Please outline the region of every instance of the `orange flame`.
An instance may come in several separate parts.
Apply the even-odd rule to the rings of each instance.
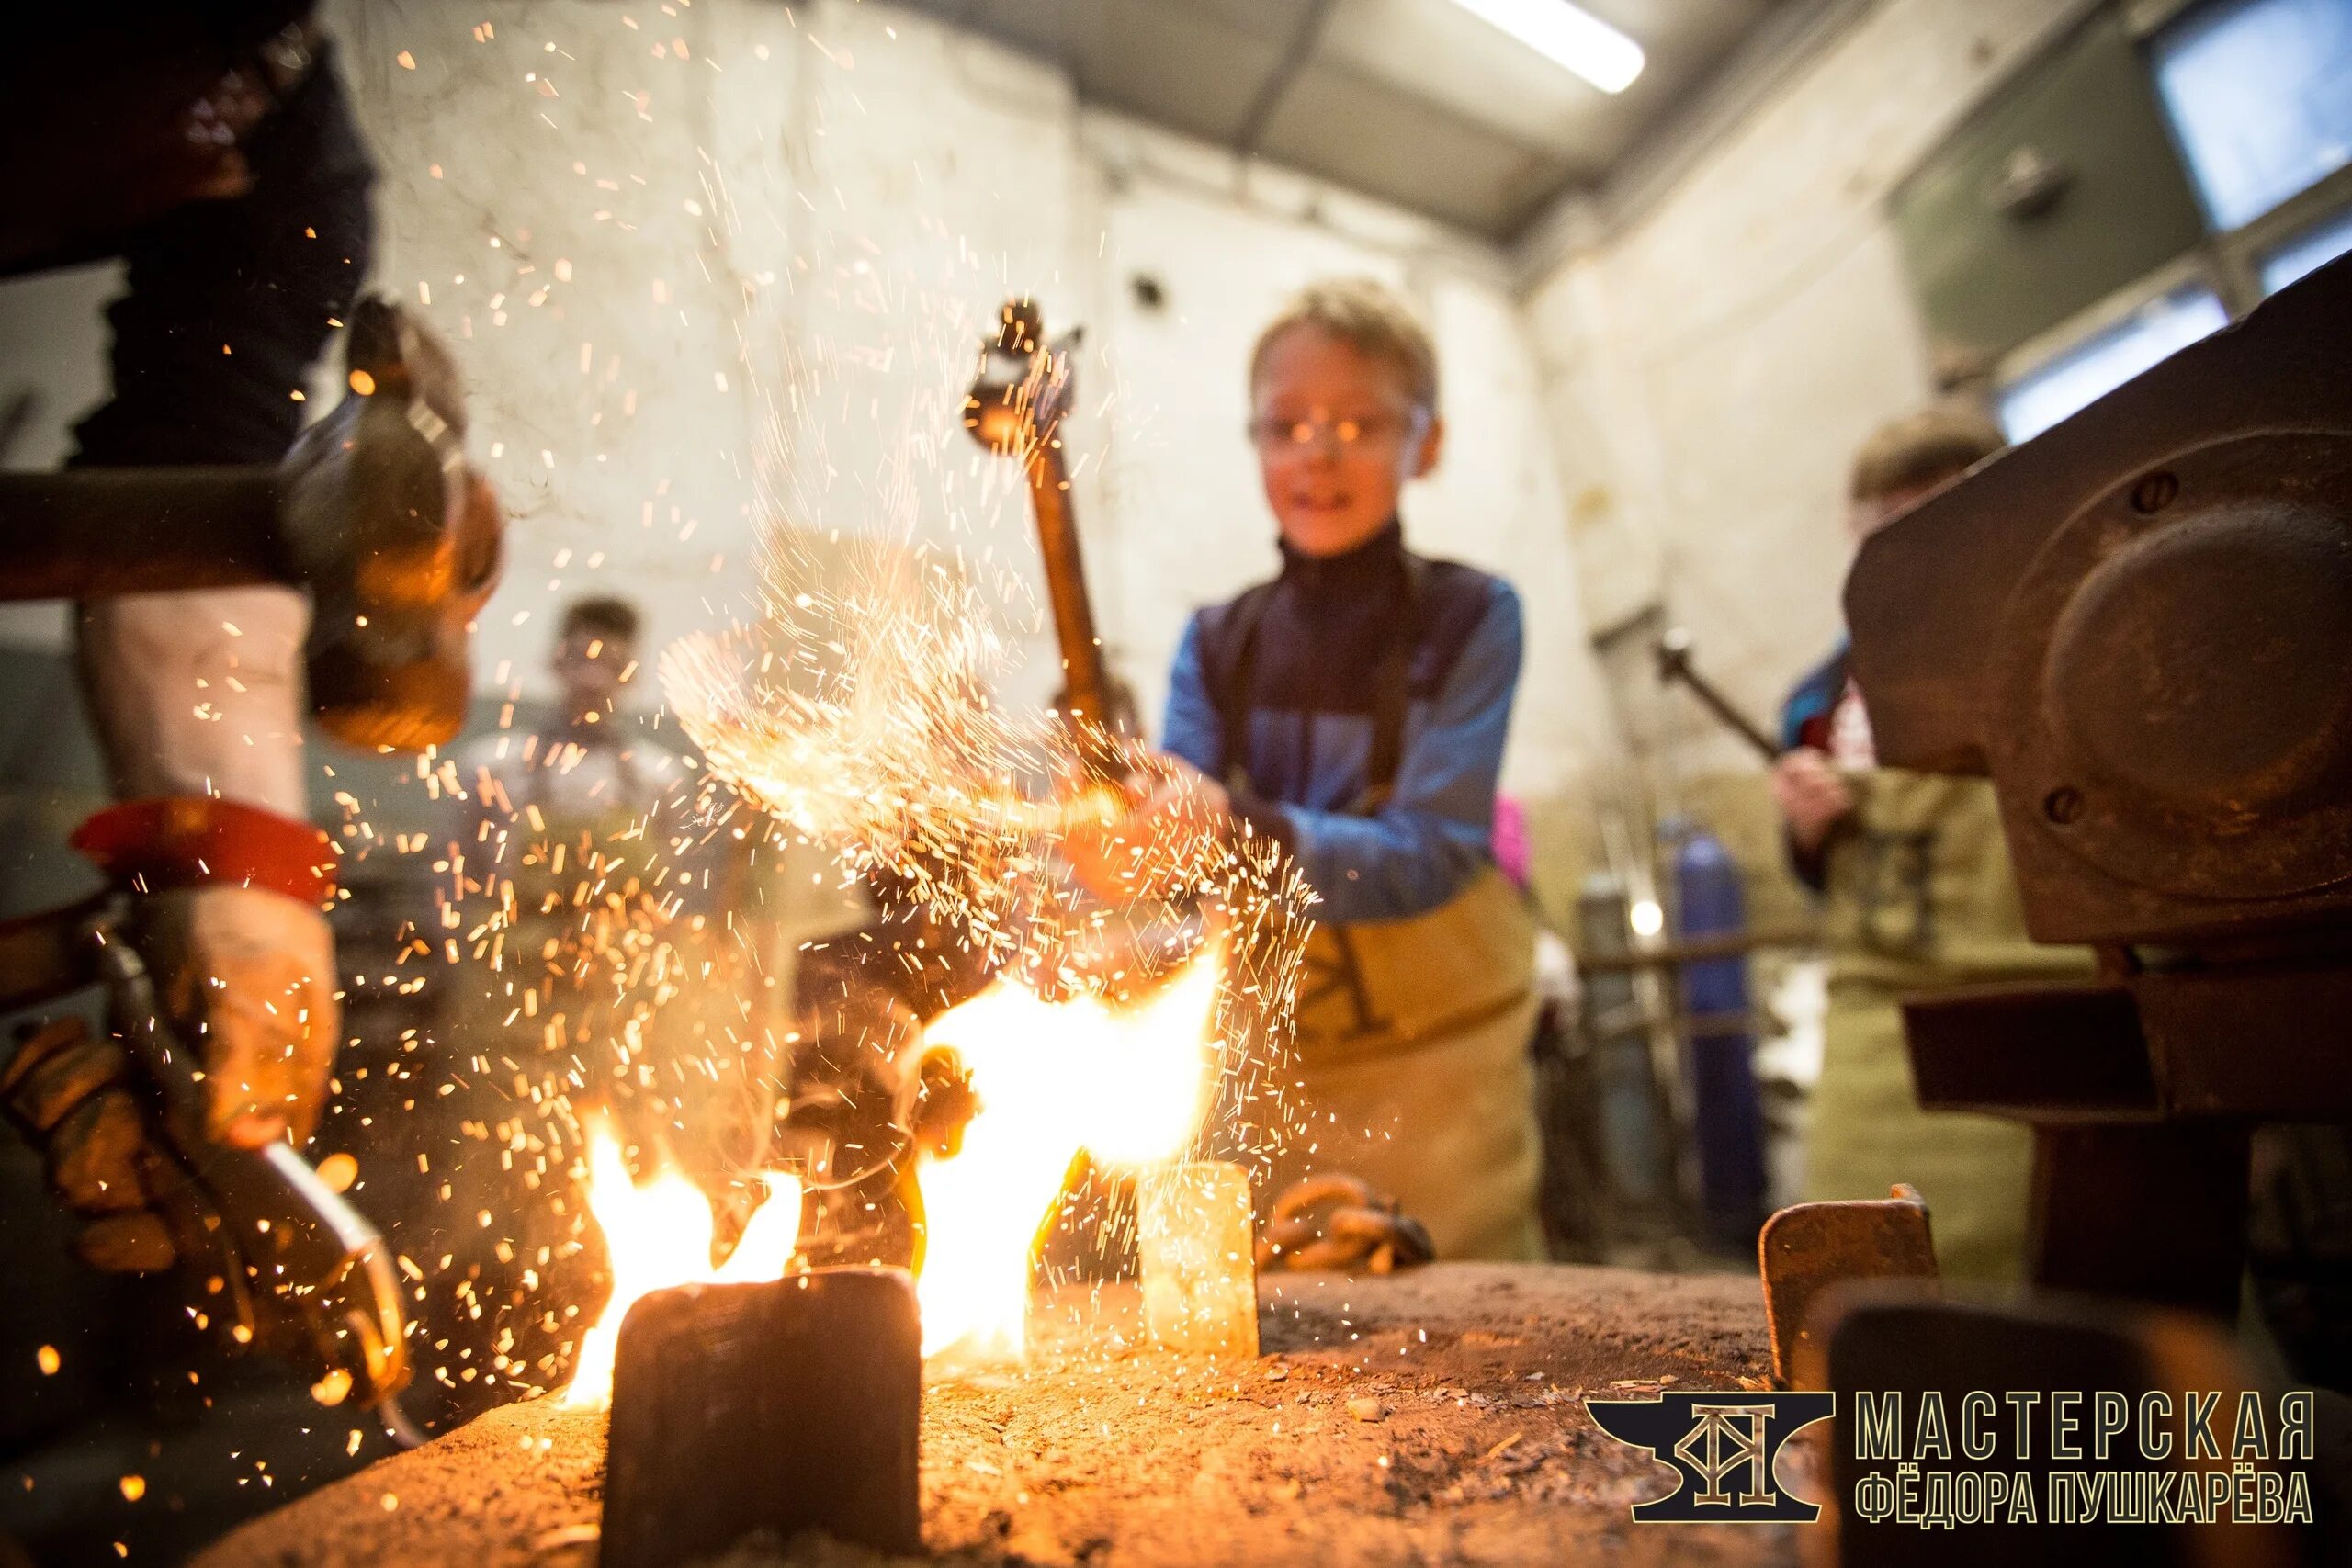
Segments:
[[[926,1161],[920,1172],[928,1242],[918,1285],[925,1355],[967,1364],[1020,1359],[1025,1347],[1025,1318],[1035,1246],[1080,1151],[1106,1168],[1140,1169],[1183,1157],[1207,1111],[1219,1052],[1210,1034],[1226,953],[1209,943],[1143,1001],[1125,1007],[1091,996],[1053,1003],[1009,978],[941,1016],[926,1032],[926,1044],[956,1052],[980,1100],[955,1158]],[[614,1293],[582,1340],[563,1404],[595,1408],[609,1404],[617,1328],[638,1299],[673,1285],[773,1280],[785,1273],[797,1236],[800,1187],[791,1177],[770,1173],[771,1196],[726,1264],[710,1266],[711,1214],[704,1194],[667,1165],[642,1185],[631,1179],[617,1135],[601,1119],[589,1124],[587,1201],[610,1251]]]
[[[1124,1008],[1090,996],[1055,1003],[1008,979],[940,1017],[926,1032],[926,1045],[955,1049],[970,1076],[980,1103],[955,1158],[925,1162],[919,1174],[928,1227],[926,1254],[918,1286],[925,1354],[962,1362],[1016,1359],[1022,1355],[1033,1255],[1073,1161],[1081,1151],[1106,1167],[1139,1168],[1181,1158],[1193,1143],[1206,1111],[1218,1054],[1210,1034],[1225,954],[1214,942],[1196,954],[1148,998]]]
[[[766,1179],[772,1197],[754,1213],[743,1237],[723,1265],[714,1268],[709,1261],[714,1223],[707,1200],[690,1179],[665,1163],[644,1185],[632,1181],[619,1138],[600,1118],[589,1122],[587,1203],[607,1242],[613,1276],[613,1296],[581,1342],[572,1379],[560,1397],[565,1406],[601,1408],[610,1404],[617,1332],[630,1307],[654,1291],[694,1283],[730,1284],[771,1280],[782,1278],[796,1244],[801,1207],[799,1184],[790,1177],[772,1172]]]

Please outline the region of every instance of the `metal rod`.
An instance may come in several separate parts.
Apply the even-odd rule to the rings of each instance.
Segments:
[[[1756,750],[1768,763],[1778,760],[1782,749],[1778,742],[1735,705],[1714,684],[1698,672],[1691,663],[1690,634],[1678,626],[1663,635],[1654,648],[1661,683],[1681,682],[1723,723]]]
[[[0,600],[83,599],[125,593],[250,585],[287,581],[276,536],[283,492],[279,472],[270,466],[97,468],[45,473],[0,473]]]
[[[1816,945],[1823,935],[1817,927],[1796,927],[1781,929],[1743,931],[1641,949],[1578,955],[1578,969],[1585,974],[1628,972],[1734,957],[1754,951],[1770,948],[1802,948]]]

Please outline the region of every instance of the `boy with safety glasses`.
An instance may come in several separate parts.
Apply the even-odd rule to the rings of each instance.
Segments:
[[[1250,360],[1251,439],[1281,537],[1281,574],[1194,616],[1174,659],[1163,741],[1166,774],[1108,842],[1071,846],[1081,878],[1109,896],[1151,853],[1156,836],[1188,833],[1206,812],[1282,842],[1321,897],[1299,998],[1295,1056],[1285,1077],[1291,1130],[1268,1190],[1334,1171],[1357,1177],[1424,1226],[1441,1257],[1542,1257],[1535,1201],[1539,1156],[1527,1047],[1535,1015],[1532,921],[1523,898],[1496,870],[1491,846],[1497,784],[1522,649],[1519,598],[1499,577],[1408,550],[1397,509],[1402,488],[1433,469],[1443,444],[1435,353],[1427,333],[1394,294],[1366,279],[1310,286],[1261,333]],[[1388,1257],[1411,1257],[1417,1237],[1391,1235]]]

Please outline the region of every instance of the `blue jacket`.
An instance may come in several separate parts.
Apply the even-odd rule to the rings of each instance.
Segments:
[[[1784,750],[1808,747],[1826,751],[1829,747],[1829,728],[1849,681],[1849,649],[1842,638],[1837,649],[1799,682],[1783,704],[1781,715],[1781,741]],[[1826,845],[1808,852],[1801,850],[1784,828],[1783,845],[1792,871],[1798,880],[1815,892],[1826,891]]]
[[[1825,750],[1828,750],[1828,727],[1836,708],[1843,695],[1849,677],[1849,651],[1842,638],[1835,651],[1813,669],[1792,689],[1781,710],[1781,742],[1784,750],[1806,746]]]
[[[1445,904],[1490,862],[1495,795],[1523,645],[1519,597],[1506,581],[1459,563],[1409,558],[1394,523],[1382,536],[1343,557],[1317,558],[1284,549],[1284,569],[1273,582],[1193,615],[1173,661],[1163,746],[1233,788],[1236,813],[1284,843],[1324,901],[1317,917],[1340,925],[1412,917]],[[1374,759],[1381,667],[1393,651],[1404,659],[1404,718],[1393,786],[1374,809],[1363,810]],[[1246,680],[1246,723],[1232,728],[1247,755],[1229,758],[1220,706],[1236,679]]]

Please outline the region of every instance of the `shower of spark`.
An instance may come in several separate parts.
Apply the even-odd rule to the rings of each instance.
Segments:
[[[1015,280],[1064,288],[1054,251],[1006,207],[964,230],[944,208],[863,203],[807,187],[789,159],[670,158],[652,139],[695,115],[710,82],[792,78],[810,139],[867,122],[847,55],[808,39],[793,11],[748,50],[647,37],[622,13],[478,27],[435,43],[401,17],[357,6],[341,20],[352,58],[389,61],[387,133],[465,241],[402,286],[481,365],[528,367],[542,392],[533,416],[482,421],[481,457],[519,508],[505,589],[482,627],[485,688],[504,694],[494,731],[401,769],[323,761],[346,867],[381,924],[338,937],[373,1020],[339,1063],[329,1129],[356,1151],[355,1195],[393,1223],[417,1366],[453,1412],[559,1385],[584,1348],[598,1223],[616,1245],[658,1190],[691,1239],[717,1201],[729,1229],[759,1176],[732,1133],[760,1123],[792,1030],[780,977],[808,911],[764,899],[786,881],[868,881],[922,906],[996,969],[999,987],[942,1022],[963,1039],[984,1108],[971,1126],[978,1147],[1019,1122],[1050,1049],[975,1039],[975,1022],[1050,1012],[1056,1039],[1105,1041],[1105,1059],[1205,1077],[1181,1145],[1278,1057],[1311,897],[1274,845],[1199,829],[1160,840],[1134,867],[1137,910],[1102,910],[1060,872],[1063,839],[1122,810],[1115,790],[1074,787],[1077,748],[1033,702],[1040,610],[1018,466],[977,449],[959,423],[974,351]],[[665,632],[694,607],[742,626],[678,644],[661,662],[673,713],[599,715],[595,739],[642,776],[661,771],[657,800],[590,822],[544,813],[525,784],[574,776],[586,756],[578,738],[530,730],[527,664],[560,596],[617,591],[639,599]],[[711,1201],[691,1213],[673,1174],[638,1190],[580,1122],[600,1105],[655,1124]],[[491,104],[517,94],[548,150],[483,158],[452,137],[436,96],[461,84]],[[571,90],[609,28],[651,76],[622,95]],[[982,1166],[926,1168],[935,1255],[955,1249],[948,1216]],[[1073,413],[1076,442],[1123,397],[1099,355],[1085,371],[1099,400]],[[673,1263],[631,1271],[658,1284],[710,1277],[707,1256],[683,1245]],[[1112,1139],[1096,1121],[1057,1127],[1058,1147]],[[1175,909],[1190,944],[1134,939]],[[1148,1012],[1155,1046],[1140,1055],[1116,1043]],[[1076,455],[1073,479],[1101,483],[1100,448]],[[1122,413],[1124,448],[1152,444],[1148,423]],[[795,1206],[771,1199],[753,1223],[778,1225]],[[607,1346],[628,1303],[621,1299],[595,1327]],[[700,354],[710,378],[673,374]],[[1025,1238],[989,1264],[1012,1272]],[[681,727],[707,751],[664,743]]]
[[[1093,932],[1127,913],[1102,909],[1062,875],[1058,850],[1069,834],[1111,827],[1125,808],[1116,790],[1083,784],[1075,737],[1046,713],[1019,714],[992,696],[1009,660],[1001,626],[1013,609],[960,557],[931,546],[844,547],[831,588],[789,549],[772,551],[761,624],[684,639],[664,653],[660,671],[671,708],[718,778],[802,837],[837,850],[849,872],[898,887],[990,958],[1053,977]],[[1204,902],[1241,931],[1241,962],[1284,976],[1295,967],[1307,893],[1278,847],[1204,819],[1138,848],[1129,873],[1136,903]],[[1147,747],[1123,739],[1114,750],[1137,774],[1159,769]]]
[[[870,555],[850,590],[828,597],[814,582],[772,580],[763,625],[674,646],[662,664],[669,704],[722,782],[804,837],[836,848],[848,869],[922,906],[997,970],[995,985],[931,1023],[925,1043],[960,1057],[980,1103],[958,1154],[921,1167],[928,1245],[920,1283],[926,1350],[966,1361],[1018,1358],[1035,1244],[1079,1154],[1109,1169],[1180,1160],[1196,1148],[1214,1105],[1245,1102],[1279,1051],[1303,944],[1309,895],[1278,846],[1204,817],[1145,839],[1126,863],[1134,901],[1104,908],[1062,874],[1060,850],[1070,834],[1113,827],[1126,807],[1119,790],[1085,783],[1075,737],[1047,714],[1020,718],[989,696],[1003,657],[997,605],[944,554],[911,549]],[[1117,752],[1137,774],[1160,769],[1145,748],[1121,741]],[[1139,941],[1157,919],[1191,935]]]

